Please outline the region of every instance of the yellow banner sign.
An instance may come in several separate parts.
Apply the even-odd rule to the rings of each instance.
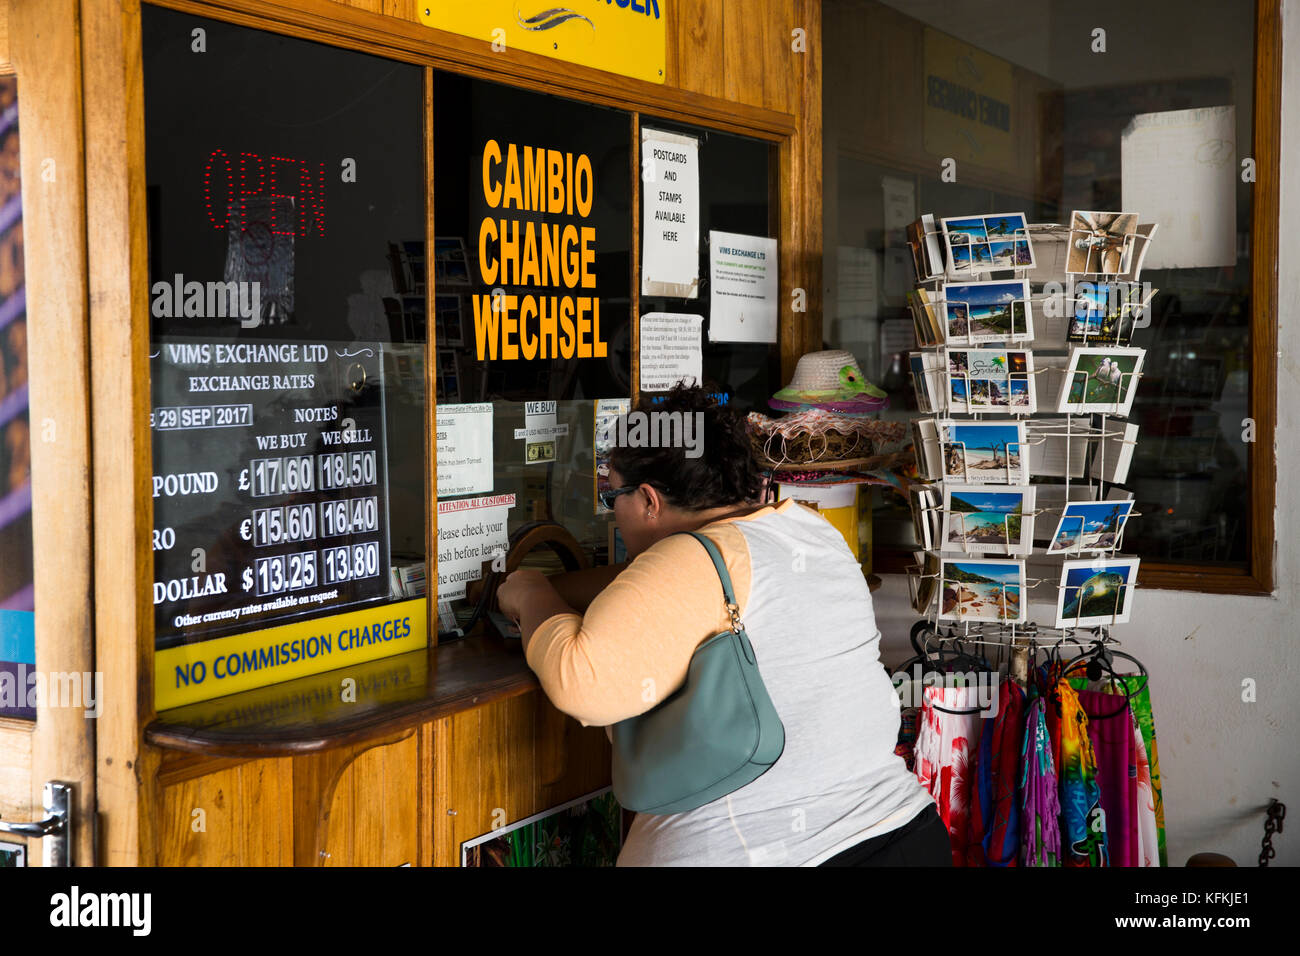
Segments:
[[[936,30],[926,28],[924,36],[924,149],[932,155],[975,163],[984,167],[1012,172],[1016,169],[1012,123],[1013,73],[1011,64]]]
[[[155,703],[160,711],[422,648],[427,645],[427,615],[425,599],[421,598],[160,650],[155,653]]]
[[[426,26],[482,40],[499,53],[513,48],[656,83],[664,83],[666,39],[665,18],[667,0],[571,0],[566,7],[550,0],[420,0],[416,5],[420,21]]]

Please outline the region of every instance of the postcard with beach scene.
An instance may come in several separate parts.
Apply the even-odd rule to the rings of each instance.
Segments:
[[[1067,258],[1065,270],[1066,274],[1094,274],[1119,275],[1128,272],[1133,254],[1138,223],[1138,214],[1125,212],[1108,212],[1074,211],[1071,218]]]
[[[1032,352],[1022,350],[979,349],[949,349],[945,355],[949,390],[949,410],[953,412],[977,412],[987,410],[1029,414],[1037,410]]]
[[[1129,622],[1133,592],[1136,588],[1136,579],[1139,559],[1135,558],[1107,559],[1067,561],[1063,563],[1057,606],[1057,627],[1077,627]]]
[[[1074,284],[1069,299],[1074,306],[1067,333],[1067,341],[1098,345],[1124,343],[1131,337],[1135,322],[1141,320],[1157,290],[1135,282],[1096,283],[1082,281]]]
[[[1024,598],[1024,561],[1014,561],[943,559],[940,577],[940,600],[939,619],[970,621],[994,621],[1008,623],[1022,623],[1025,617]]]
[[[1031,486],[1000,486],[945,484],[944,491],[942,550],[986,554],[1028,554],[1032,549],[1032,534],[1035,488]]]
[[[1001,280],[947,285],[944,292],[945,342],[971,344],[1033,338],[1029,285],[1027,280]]]
[[[1028,483],[1028,472],[1024,466],[1025,428],[1023,422],[967,422],[943,421],[939,423],[945,481],[958,481],[970,484],[995,484],[1022,485]]]
[[[1112,550],[1118,547],[1121,532],[1132,510],[1133,504],[1132,500],[1109,500],[1067,503],[1047,551],[1051,553]]]
[[[1079,347],[1072,349],[1056,411],[1063,413],[1106,413],[1124,416],[1129,414],[1140,376],[1145,349],[1115,347],[1103,348]]]
[[[948,272],[951,277],[958,278],[992,271],[1034,267],[1035,260],[1024,213],[1007,213],[942,219],[941,223],[948,255]]]

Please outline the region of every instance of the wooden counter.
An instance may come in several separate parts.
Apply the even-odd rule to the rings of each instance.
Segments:
[[[459,865],[460,843],[610,784],[610,750],[602,728],[585,728],[552,707],[526,663],[518,643],[482,636],[162,712],[145,729],[145,743],[162,751],[154,785],[159,865]]]

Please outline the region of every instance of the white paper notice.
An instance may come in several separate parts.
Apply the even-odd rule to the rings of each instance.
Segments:
[[[1142,222],[1160,224],[1158,241],[1153,241],[1143,264],[1144,269],[1232,266],[1236,261],[1236,189],[1239,172],[1235,148],[1236,130],[1234,106],[1136,114],[1123,133],[1121,148],[1122,209],[1138,211]]]
[[[642,294],[697,299],[699,288],[699,180],[698,139],[643,127],[642,132],[643,253],[642,270]]]
[[[711,274],[709,341],[771,343],[777,342],[777,307],[778,285],[777,240],[711,230],[709,237]]]
[[[842,320],[874,320],[878,312],[880,259],[874,250],[849,246],[839,246],[836,252],[837,266],[838,317]]]
[[[556,438],[568,434],[568,424],[556,424],[557,403],[553,401],[525,402],[525,427],[514,431],[515,439],[525,439],[525,464],[540,464],[556,460]]]
[[[640,357],[640,390],[653,392],[668,391],[681,380],[686,380],[687,384],[698,383],[702,380],[702,336],[703,316],[690,314],[648,313],[640,319],[639,353]]]
[[[905,230],[907,226],[917,218],[915,206],[915,183],[911,180],[905,180],[893,177],[886,176],[881,179],[884,210],[884,228],[886,232],[897,230]]]
[[[596,400],[594,423],[595,474],[593,499],[595,515],[611,513],[612,509],[605,508],[599,501],[598,492],[610,489],[609,472],[609,455],[615,445],[617,437],[616,431],[619,418],[630,411],[630,399],[626,398]]]
[[[493,489],[493,445],[492,440],[493,406],[489,403],[474,404],[438,405],[436,409],[436,426],[437,494],[439,498],[488,493]]]
[[[509,509],[515,506],[516,495],[507,494],[438,502],[438,601],[447,601],[465,597],[467,582],[482,579],[482,564],[504,554],[508,546],[507,522]]]

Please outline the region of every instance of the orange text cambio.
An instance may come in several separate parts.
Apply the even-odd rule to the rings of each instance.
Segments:
[[[473,295],[477,359],[534,360],[606,357],[607,347],[600,334],[600,304],[598,296],[504,294]],[[489,286],[522,286],[528,288],[595,289],[594,271],[596,232],[595,227],[486,217],[479,223],[478,264],[482,281]],[[594,179],[588,155],[507,143],[504,152],[496,140],[485,142],[482,158],[482,189],[488,207],[587,218],[594,200]]]

